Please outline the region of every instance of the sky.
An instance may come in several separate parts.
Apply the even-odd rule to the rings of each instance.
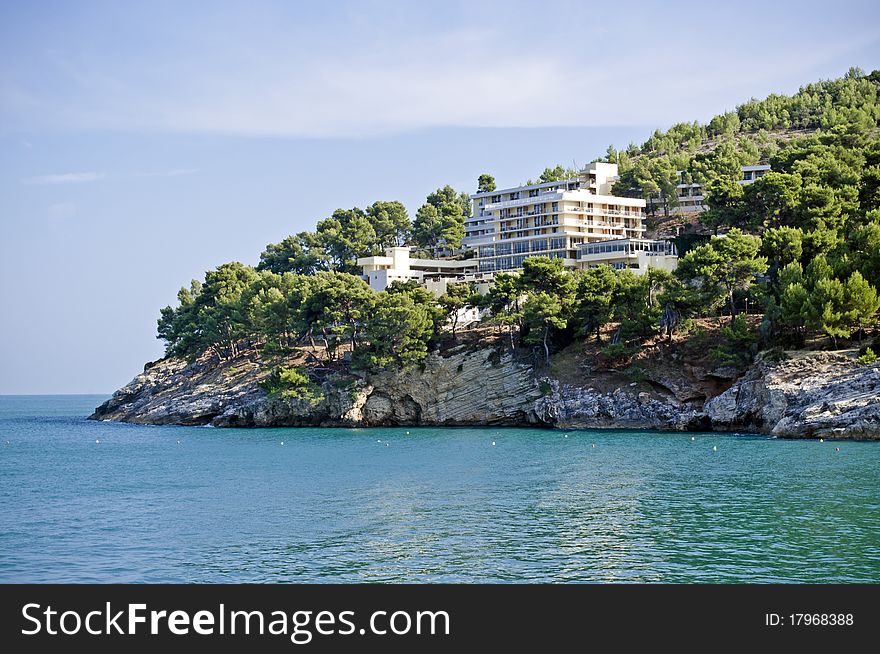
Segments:
[[[472,193],[479,173],[492,173],[501,185],[514,185],[537,176],[548,164],[582,165],[602,154],[610,143],[622,148],[676,122],[708,119],[752,97],[794,92],[803,84],[844,74],[850,66],[880,69],[880,6],[875,2],[630,2],[401,2],[387,1],[331,2],[23,2],[0,0],[0,394],[112,393],[163,353],[154,331],[160,307],[173,303],[178,288],[227,260],[256,264],[265,245],[312,226],[339,207],[365,206],[376,200],[402,200],[412,215],[428,193],[445,183]]]

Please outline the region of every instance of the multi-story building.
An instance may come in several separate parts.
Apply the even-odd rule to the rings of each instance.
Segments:
[[[708,208],[704,203],[702,184],[698,183],[686,183],[682,182],[676,186],[677,192],[678,205],[670,211],[674,214],[692,214],[701,212]],[[758,179],[771,170],[769,165],[763,164],[742,167],[742,176],[738,183],[743,184],[748,184]],[[663,203],[662,198],[654,197],[649,200],[648,205],[655,212],[661,212]],[[683,176],[683,171],[679,171],[679,177]]]
[[[644,220],[645,200],[614,196],[610,190],[617,177],[617,164],[591,163],[578,177],[558,181],[510,188],[472,195],[472,217],[466,221],[464,245],[476,251],[479,272],[490,272],[519,269],[524,259],[535,255],[563,259],[567,267],[573,268],[578,265],[578,248],[582,245],[601,241],[625,239],[642,239],[645,233]]]
[[[364,278],[374,290],[381,291],[396,280],[416,280],[437,295],[442,295],[451,283],[474,282],[479,292],[487,292],[496,272],[521,269],[525,259],[536,256],[562,259],[567,268],[583,268],[604,264],[641,273],[651,267],[674,268],[678,258],[671,242],[644,240],[644,199],[613,196],[610,189],[617,178],[617,165],[598,162],[590,165],[576,177],[559,181],[521,186],[472,195],[473,211],[465,223],[464,247],[468,258],[454,259],[415,259],[407,247],[389,248],[384,255],[357,259]]]

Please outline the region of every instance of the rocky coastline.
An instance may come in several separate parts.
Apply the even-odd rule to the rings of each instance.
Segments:
[[[496,348],[458,348],[430,355],[419,369],[374,374],[333,371],[321,380],[319,398],[308,401],[267,394],[262,383],[269,371],[255,354],[221,363],[205,359],[190,363],[170,357],[147,365],[145,370],[98,408],[90,418],[144,424],[211,425],[218,427],[254,427],[493,426],[526,426],[571,429],[602,428],[637,428],[682,431],[732,431],[761,433],[783,438],[880,440],[880,364],[860,365],[854,353],[793,351],[777,362],[760,355],[741,376],[695,369],[680,362],[662,361],[647,367],[635,382],[614,372],[582,370],[575,375],[555,375],[553,369],[539,370]]]

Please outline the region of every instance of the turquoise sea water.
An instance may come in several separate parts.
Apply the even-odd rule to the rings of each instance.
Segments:
[[[254,430],[139,426],[85,421],[84,417],[104,398],[93,396],[0,397],[0,582],[388,582],[517,581],[586,582],[880,582],[880,443],[782,441],[747,435],[512,429],[276,429]]]

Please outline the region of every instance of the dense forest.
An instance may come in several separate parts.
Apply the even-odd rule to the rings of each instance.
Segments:
[[[863,360],[873,361],[870,339],[875,335],[880,279],[880,74],[851,70],[843,78],[810,84],[791,96],[772,95],[763,100],[751,100],[705,124],[683,123],[655,133],[642,145],[619,151],[610,146],[604,160],[618,163],[621,174],[614,193],[665,198],[671,206],[680,175],[703,183],[709,208],[699,218],[714,236],[707,236],[684,253],[674,274],[652,269],[642,276],[605,267],[581,271],[563,270],[561,259],[529,258],[521,274],[498,274],[491,292],[481,296],[466,284],[450,285],[448,293],[438,299],[416,283],[396,283],[376,294],[357,275],[356,258],[381,252],[387,245],[410,244],[423,256],[455,252],[463,235],[463,222],[470,210],[468,195],[446,186],[429,195],[412,221],[400,201],[377,201],[366,209],[340,209],[318,223],[314,232],[300,232],[266,248],[256,269],[236,262],[222,265],[178,293],[178,305],[162,309],[157,335],[167,343],[167,354],[193,359],[207,352],[225,360],[248,349],[273,358],[307,345],[322,358],[369,370],[416,365],[443,340],[456,338],[455,317],[463,306],[483,308],[486,339],[492,334],[510,348],[532,350],[539,360],[581,338],[595,342],[609,360],[625,360],[647,342],[685,336],[694,318],[724,316],[726,322],[716,356],[730,365],[745,366],[758,351],[773,348],[862,346]],[[740,165],[768,162],[773,170],[752,184],[739,185]],[[544,169],[541,182],[566,177],[572,172],[560,166]],[[484,173],[476,185],[481,192],[495,190],[494,178]],[[289,370],[286,381],[296,386],[299,372]]]

